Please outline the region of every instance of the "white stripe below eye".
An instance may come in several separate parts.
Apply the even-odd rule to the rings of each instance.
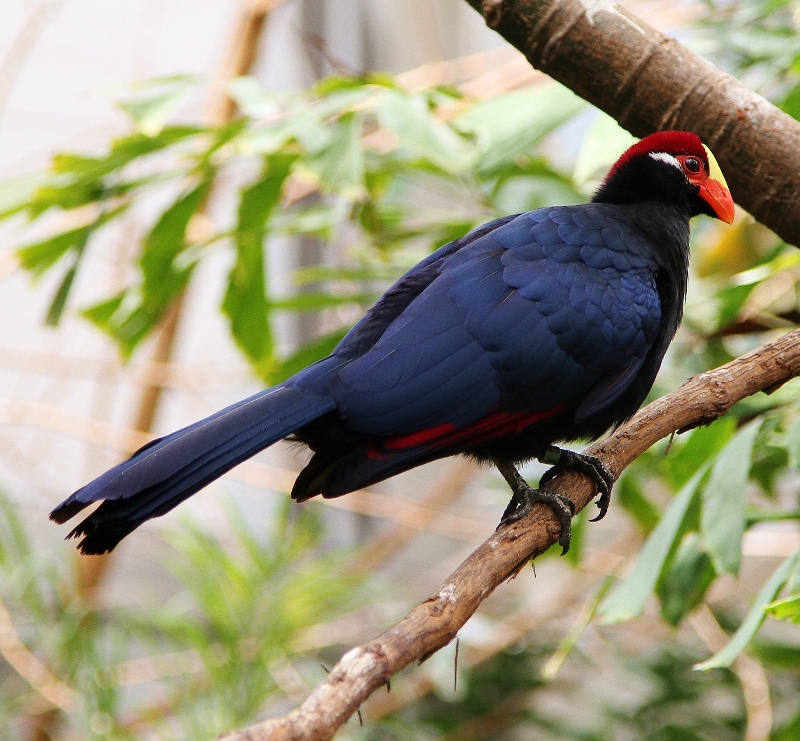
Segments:
[[[679,161],[673,156],[667,153],[663,152],[652,152],[648,155],[655,160],[663,162],[675,167],[682,172],[682,168]]]

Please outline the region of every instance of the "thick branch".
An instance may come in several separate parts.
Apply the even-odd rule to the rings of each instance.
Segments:
[[[720,163],[736,202],[790,243],[800,246],[800,124],[732,77],[609,0],[467,0],[486,19],[487,23],[524,54],[532,65],[550,75],[611,116],[635,135],[643,136],[657,130],[678,129],[694,131],[710,146]]]
[[[412,610],[403,620],[370,642],[349,651],[301,706],[283,717],[223,736],[224,741],[322,741],[330,738],[374,691],[386,684],[390,677],[415,661],[421,661],[449,643],[486,597],[527,563],[557,541],[560,527],[549,508],[537,504],[526,518],[495,533],[471,554],[444,583],[437,593]],[[770,392],[800,373],[800,330],[796,330],[715,370],[693,377],[676,391],[646,406],[628,423],[586,451],[599,456],[616,476],[651,445],[672,433],[708,423],[725,414],[737,401],[761,391]],[[560,493],[571,497],[579,511],[593,499],[595,489],[582,475],[568,472],[551,484]]]
[[[617,119],[633,133],[641,136],[660,129],[675,128],[695,131],[714,149],[737,201],[786,240],[800,245],[800,147],[789,145],[800,140],[800,125],[740,83],[608,0],[467,0],[486,17],[488,23],[525,54],[530,62]],[[558,540],[559,526],[550,509],[538,504],[526,518],[496,533],[470,555],[433,596],[415,608],[404,619],[372,641],[348,652],[302,706],[285,716],[222,737],[227,741],[328,740],[368,697],[398,671],[447,645],[489,593]],[[795,331],[718,369],[693,378],[678,390],[641,410],[632,421],[587,451],[601,458],[616,476],[651,445],[673,432],[708,423],[725,414],[733,404],[759,391],[771,391],[800,373],[800,331]],[[571,496],[579,511],[591,501],[595,489],[581,475],[569,472],[551,484],[559,493]]]

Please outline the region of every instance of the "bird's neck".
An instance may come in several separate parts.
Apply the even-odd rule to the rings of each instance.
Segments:
[[[681,318],[688,285],[690,217],[687,209],[683,206],[656,201],[621,206],[627,213],[634,226],[647,240],[653,247],[653,254],[660,268],[656,278],[663,311],[670,316],[675,330]]]

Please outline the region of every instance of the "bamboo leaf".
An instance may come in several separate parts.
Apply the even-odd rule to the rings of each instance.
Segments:
[[[725,447],[736,431],[737,420],[730,415],[717,420],[711,425],[692,430],[687,441],[675,452],[671,453],[666,460],[667,472],[675,489],[683,487],[704,464],[715,457]]]
[[[788,620],[795,623],[800,623],[800,595],[797,595],[777,600],[765,606],[765,612],[772,618],[783,620]]]
[[[0,220],[5,219],[26,209],[37,188],[41,186],[47,178],[43,172],[16,177],[0,181]]]
[[[64,276],[48,309],[45,320],[45,323],[50,326],[57,326],[66,306],[67,300],[76,276],[84,249],[76,252],[73,262],[68,269]]]
[[[164,127],[167,119],[177,108],[187,94],[194,81],[190,76],[172,76],[174,77],[149,80],[138,84],[137,87],[144,89],[144,93],[136,95],[127,100],[118,101],[119,108],[129,115],[140,131],[149,136],[157,135]]]
[[[186,231],[189,221],[201,206],[211,185],[213,175],[209,176],[189,191],[183,194],[165,210],[146,238],[139,261],[143,281],[139,286],[124,291],[112,298],[84,310],[83,315],[117,340],[123,357],[129,358],[140,342],[146,337],[186,284],[194,266],[177,266],[177,259],[186,246]]]
[[[228,284],[222,306],[223,313],[229,318],[233,338],[250,360],[257,365],[271,355],[274,347],[268,317],[268,306],[263,244],[266,234],[269,217],[279,200],[283,184],[296,158],[295,154],[277,154],[266,157],[264,172],[261,179],[242,191],[234,237],[236,252],[236,261],[229,275]]]
[[[410,96],[394,90],[385,90],[381,96],[376,112],[382,125],[394,134],[403,148],[449,173],[464,173],[474,163],[475,152],[471,144],[448,125],[439,120],[429,108],[425,99],[421,96]]]
[[[139,262],[143,277],[143,292],[146,297],[156,299],[166,294],[175,295],[171,283],[180,280],[181,272],[175,267],[175,260],[185,245],[186,231],[189,221],[202,204],[212,182],[210,178],[204,180],[188,192],[180,196],[169,208],[165,210],[146,238]]]
[[[533,88],[509,93],[477,103],[453,122],[456,127],[477,136],[479,151],[477,166],[480,174],[487,176],[513,165],[520,155],[530,155],[537,144],[548,134],[574,116],[586,103],[562,85],[539,85]]]
[[[639,526],[645,532],[650,532],[658,523],[661,517],[659,510],[646,498],[639,481],[634,475],[628,474],[623,476],[616,486],[615,493],[620,504],[635,520]]]
[[[701,548],[702,544],[698,534],[693,532],[686,535],[676,553],[675,557],[659,581],[659,597],[661,604],[661,612],[664,619],[672,625],[677,626],[687,613],[700,603],[716,575],[713,565],[709,557]]]
[[[706,661],[697,664],[694,668],[700,670],[728,667],[746,647],[760,627],[766,615],[765,609],[785,583],[788,576],[800,559],[800,549],[798,549],[778,567],[758,594],[753,605],[742,623],[729,642],[723,649]]]
[[[601,604],[599,612],[603,623],[608,624],[616,623],[631,619],[641,615],[649,598],[680,535],[688,511],[695,498],[698,486],[707,469],[704,465],[673,499],[664,516],[648,538],[643,547],[632,571],[625,580],[617,584]]]
[[[762,420],[755,420],[741,429],[718,455],[702,495],[701,534],[708,553],[718,573],[738,574],[741,561],[741,546],[745,525],[745,508],[746,492],[755,438]]]
[[[82,250],[91,234],[103,225],[117,217],[127,208],[127,203],[116,208],[102,212],[98,218],[83,226],[63,232],[41,241],[18,248],[17,256],[22,266],[38,278],[45,273],[61,260],[70,250],[77,249]]]
[[[353,200],[362,198],[366,193],[364,178],[364,154],[361,142],[361,118],[353,114],[345,114],[339,119],[332,137],[328,144],[318,152],[299,163],[299,169],[326,191],[336,193]]]
[[[56,264],[72,249],[86,240],[94,225],[90,224],[56,235],[40,242],[28,245],[18,249],[17,255],[23,267],[32,273],[36,277],[40,277]]]
[[[377,297],[374,293],[364,293],[349,295],[332,295],[327,292],[302,292],[283,299],[269,301],[270,310],[279,309],[300,312],[317,312],[327,308],[356,303],[368,306],[375,301]]]

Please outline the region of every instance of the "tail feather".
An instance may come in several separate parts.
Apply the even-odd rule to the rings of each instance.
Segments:
[[[164,514],[236,465],[301,427],[335,408],[333,400],[325,393],[288,386],[277,386],[229,407],[199,422],[147,444],[125,461],[80,489],[53,510],[50,516],[55,522],[63,523],[94,502],[102,501],[101,505],[75,528],[67,537],[83,537],[78,548],[84,553],[98,554],[112,550],[120,540],[145,521]]]

